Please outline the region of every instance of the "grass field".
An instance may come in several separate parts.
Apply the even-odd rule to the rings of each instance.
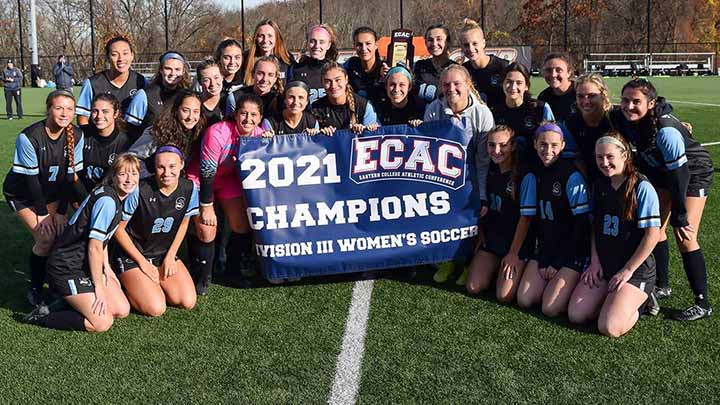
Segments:
[[[25,301],[26,262],[32,239],[4,203],[0,207],[0,316],[0,403],[321,403],[329,400],[354,285],[353,279],[310,280],[307,284],[245,290],[213,286],[208,297],[200,298],[195,311],[169,310],[162,318],[152,319],[132,314],[103,335],[46,330],[18,323],[18,316],[30,310]],[[699,403],[716,402],[720,387],[716,374],[720,368],[720,347],[717,343],[720,316],[694,323],[679,323],[668,319],[669,311],[684,307],[693,300],[677,254],[672,248],[671,276],[672,298],[662,302],[663,310],[658,317],[644,317],[628,335],[617,340],[599,336],[593,328],[572,328],[563,320],[546,319],[539,311],[523,312],[512,306],[501,305],[489,295],[469,298],[461,287],[433,285],[425,272],[411,283],[388,278],[374,281],[357,402],[378,404],[395,403]],[[676,115],[693,124],[695,136],[703,142],[720,141],[720,78],[654,79],[661,94],[674,102]],[[720,233],[719,187],[716,183],[706,208],[700,240],[707,257],[711,299],[720,307]],[[8,173],[18,130],[41,117],[45,90],[25,89],[26,118],[21,121],[0,121],[0,174]],[[716,162],[720,162],[720,146],[708,147]],[[612,79],[614,96],[624,80]],[[545,86],[537,80],[533,89],[535,94]]]

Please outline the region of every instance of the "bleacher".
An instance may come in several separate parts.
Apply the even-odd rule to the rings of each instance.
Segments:
[[[585,72],[596,72],[608,76],[654,76],[658,75],[681,76],[713,75],[717,73],[716,58],[715,53],[593,53],[586,55],[583,64]]]

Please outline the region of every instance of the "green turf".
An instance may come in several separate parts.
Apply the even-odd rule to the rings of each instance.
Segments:
[[[194,311],[170,310],[160,319],[150,319],[134,314],[117,322],[107,334],[97,335],[46,330],[17,323],[17,316],[29,310],[24,300],[26,258],[32,240],[4,203],[0,208],[0,232],[5,235],[0,244],[0,396],[2,403],[188,403],[325,403],[331,388],[352,289],[350,282],[267,288],[246,291],[214,286]],[[668,308],[658,318],[645,317],[627,336],[615,340],[597,335],[593,328],[570,328],[565,321],[549,320],[536,311],[527,312],[499,304],[491,296],[469,297],[459,288],[437,286],[422,280],[412,283],[390,280],[377,280],[373,293],[359,403],[518,403],[522,402],[669,403],[715,402],[720,389],[716,374],[720,367],[720,350],[717,345],[718,317],[686,325],[665,319],[669,309],[685,307],[692,299],[677,254],[673,248],[671,278],[674,296],[661,304]],[[670,99],[719,104],[720,78],[655,79],[661,93]],[[718,256],[720,252],[718,189],[714,187],[705,213],[700,241],[707,254],[711,298],[720,296]],[[41,115],[45,90],[25,89],[24,98],[28,118],[21,121],[0,121],[0,174],[10,169],[16,133]],[[720,107],[676,103],[676,115],[694,125],[696,136],[703,141],[720,141],[719,121]],[[720,163],[720,145],[709,148],[715,161]],[[623,80],[610,80],[615,95]],[[535,81],[535,93],[545,87]]]

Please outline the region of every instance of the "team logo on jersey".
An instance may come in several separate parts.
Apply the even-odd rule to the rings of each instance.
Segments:
[[[185,198],[183,197],[178,197],[175,202],[175,208],[178,210],[180,210],[184,208],[185,206]]]
[[[108,165],[112,165],[117,155],[116,153],[111,153],[108,158],[108,162],[107,160]]]
[[[132,97],[136,94],[138,90],[136,89],[131,89],[129,93],[130,97]]]
[[[93,285],[91,279],[87,277],[81,277],[77,279],[78,284],[82,285],[83,286],[89,287]]]
[[[465,185],[466,150],[462,144],[448,140],[415,135],[401,136],[385,135],[353,138],[352,145],[350,175],[351,180],[357,184],[375,181],[394,180],[416,181],[437,184],[455,190],[459,189]]]
[[[554,182],[552,188],[552,194],[555,196],[559,196],[563,193],[561,193],[562,188],[560,182]]]
[[[534,120],[532,116],[526,116],[524,119],[524,124],[525,128],[532,129],[534,126]]]
[[[577,111],[577,107],[575,103],[572,103],[570,106],[570,112],[571,114],[575,114]]]
[[[501,74],[495,74],[491,76],[490,80],[490,84],[494,87],[495,87],[499,86],[501,82],[500,75]]]
[[[506,186],[506,188],[505,190],[507,194],[512,195],[513,195],[514,189],[514,182],[511,180],[509,180]]]

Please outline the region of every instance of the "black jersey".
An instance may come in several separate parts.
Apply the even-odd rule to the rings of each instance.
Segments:
[[[221,91],[220,100],[220,106],[222,112],[226,111],[227,100],[230,94],[244,87],[244,84],[241,71],[236,72],[232,81],[227,81],[223,78],[223,87]]]
[[[556,121],[560,123],[565,123],[569,115],[577,111],[576,102],[576,93],[574,83],[572,83],[568,91],[562,95],[556,95],[549,86],[538,95],[538,99],[550,105],[551,108]]]
[[[327,60],[318,60],[310,57],[304,56],[288,70],[288,75],[287,82],[298,80],[307,84],[310,90],[308,100],[310,105],[320,98],[325,96],[325,91],[322,80],[321,73],[321,69],[327,62]]]
[[[221,109],[220,102],[218,102],[215,107],[211,110],[206,107],[204,103],[201,106],[201,113],[206,121],[206,128],[208,128],[214,124],[223,120],[224,118],[224,113]]]
[[[559,159],[549,167],[544,167],[537,172],[537,208],[539,212],[538,233],[538,242],[540,254],[540,267],[552,266],[559,269],[569,262],[589,256],[588,214],[590,210],[586,184],[584,178],[577,170],[571,160]]]
[[[374,103],[378,102],[384,94],[384,87],[382,82],[383,78],[381,75],[383,61],[377,56],[374,66],[367,73],[363,68],[361,59],[357,56],[353,56],[345,62],[344,66],[348,75],[348,80],[354,92],[366,98]]]
[[[317,119],[309,111],[303,111],[301,119],[295,127],[290,126],[281,114],[276,114],[275,116],[266,118],[274,134],[278,135],[293,134],[305,132],[308,129],[319,129],[319,125]]]
[[[495,125],[506,125],[513,129],[518,148],[525,157],[531,160],[536,160],[535,152],[533,148],[534,136],[535,131],[543,120],[553,120],[552,112],[547,104],[538,100],[527,99],[520,107],[512,108],[508,107],[504,102],[491,107],[491,110],[495,121]]]
[[[479,93],[484,102],[490,107],[504,103],[505,97],[502,86],[503,80],[502,74],[504,70],[510,63],[506,60],[493,55],[489,55],[490,61],[486,67],[479,69],[474,68],[471,61],[467,61],[463,65],[468,71],[471,76],[473,84]]]
[[[603,277],[607,280],[622,269],[638,248],[645,233],[647,227],[661,227],[658,196],[652,185],[647,180],[642,180],[635,185],[635,193],[637,200],[637,207],[631,220],[624,219],[623,210],[624,196],[628,186],[627,179],[616,191],[612,186],[609,177],[598,178],[593,187],[593,230],[595,237],[596,248],[603,270]]]
[[[416,95],[411,92],[408,96],[408,100],[405,106],[401,108],[394,107],[386,95],[384,96],[377,105],[377,110],[378,122],[384,126],[389,125],[406,124],[411,120],[423,120],[426,106],[426,102]]]
[[[414,89],[417,94],[428,103],[439,97],[440,77],[441,70],[448,66],[457,63],[450,59],[446,64],[442,66],[440,70],[436,69],[432,61],[432,58],[427,58],[416,62],[414,66]]]
[[[284,82],[287,77],[287,73],[290,68],[295,62],[295,60],[292,53],[288,53],[289,59],[289,63],[285,63],[282,59],[276,56],[275,57],[277,60],[279,69],[278,72],[278,79]],[[246,72],[247,67],[247,63],[249,60],[249,48],[243,52],[243,62],[241,72]],[[261,56],[256,56],[255,61],[256,60]]]
[[[166,196],[160,191],[154,177],[142,180],[138,188],[138,193],[131,194],[125,201],[123,211],[123,220],[129,221],[126,230],[137,249],[146,257],[161,257],[166,254],[172,243],[184,218],[198,214],[198,191],[193,182],[185,178],[180,178],[178,186],[171,194]]]
[[[53,251],[48,261],[48,271],[54,277],[61,278],[71,276],[83,268],[89,277],[89,269],[87,253],[89,239],[95,239],[103,242],[103,247],[107,246],[121,219],[122,203],[115,189],[111,186],[100,186],[87,196],[75,212],[61,236],[57,240]]]
[[[498,256],[504,256],[509,251],[515,234],[516,228],[521,216],[535,217],[537,202],[536,179],[533,173],[526,173],[519,179],[520,183],[516,186],[512,171],[502,172],[497,164],[491,162],[488,172],[487,185],[487,193],[489,200],[489,210],[483,219],[486,230],[486,248]],[[532,231],[529,231],[520,252],[521,257],[528,258],[534,249],[535,238]]]
[[[338,129],[346,129],[350,127],[351,117],[351,113],[347,103],[343,105],[335,105],[331,104],[326,96],[317,100],[312,106],[312,113],[318,121],[321,128],[332,126]],[[355,95],[355,107],[357,122],[363,125],[366,112],[372,108],[365,98]],[[366,125],[372,123],[365,123]]]
[[[86,191],[90,192],[102,179],[112,164],[116,156],[128,150],[130,146],[131,142],[127,134],[116,127],[112,134],[106,137],[100,135],[97,130],[93,125],[85,125],[81,126],[84,136],[84,144],[83,155],[84,169],[78,172],[78,176],[85,187]]]
[[[54,140],[49,137],[45,130],[45,119],[25,128],[17,138],[12,168],[4,180],[3,191],[7,197],[18,199],[34,200],[28,185],[27,176],[37,176],[39,181],[41,194],[48,203],[59,200],[64,188],[70,187],[73,173],[83,170],[83,152],[84,138],[81,129],[75,126],[74,168],[69,168],[66,152],[67,146],[66,130],[63,130],[59,138]]]
[[[265,95],[259,96],[263,104],[263,116],[271,116],[278,113],[281,102],[275,89],[273,89]],[[233,117],[237,107],[237,101],[241,96],[255,94],[252,86],[251,86],[238,89],[229,95],[226,104],[224,115],[228,117]]]
[[[145,89],[138,91],[132,100],[126,112],[125,117],[126,121],[131,124],[140,128],[140,133],[147,127],[154,124],[165,107],[172,104],[175,96],[178,94],[179,89],[169,89],[157,84],[153,83]]]
[[[572,135],[577,147],[578,156],[583,162],[586,168],[588,181],[589,184],[593,184],[593,182],[603,176],[598,167],[595,156],[595,145],[597,140],[613,128],[612,123],[608,115],[605,115],[598,125],[595,127],[588,126],[579,111],[575,111],[568,116],[565,124],[567,129]]]
[[[130,104],[131,100],[139,90],[144,89],[146,85],[146,81],[144,76],[130,69],[127,81],[119,88],[112,84],[107,75],[107,71],[100,72],[85,80],[76,106],[76,114],[88,117],[90,116],[92,100],[96,94],[113,94],[121,104],[121,114],[125,113]]]

